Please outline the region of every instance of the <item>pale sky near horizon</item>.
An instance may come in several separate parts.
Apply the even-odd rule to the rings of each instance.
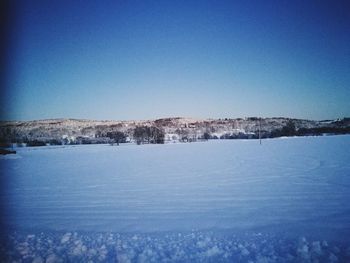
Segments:
[[[272,117],[277,116],[312,119],[329,119],[350,117],[350,4],[344,1],[37,1],[15,1],[10,54],[8,85],[3,95],[4,101],[1,106],[6,120],[25,120],[57,118],[112,119],[121,120],[184,116],[199,118],[232,118],[250,116]]]

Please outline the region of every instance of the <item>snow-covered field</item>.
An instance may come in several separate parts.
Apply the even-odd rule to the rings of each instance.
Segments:
[[[1,157],[2,181],[1,204],[7,232],[3,234],[6,244],[0,249],[4,259],[31,262],[81,261],[134,262],[200,262],[345,262],[350,260],[350,136],[329,136],[325,137],[287,138],[263,140],[262,146],[255,140],[224,140],[199,143],[154,145],[125,145],[117,146],[101,145],[31,148],[18,148],[18,154]]]

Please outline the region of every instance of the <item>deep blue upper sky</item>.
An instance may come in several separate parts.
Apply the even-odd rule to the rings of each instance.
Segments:
[[[173,116],[212,117],[279,116],[316,119],[326,119],[350,116],[350,8],[345,1],[134,1],[23,1],[16,3],[16,15],[13,21],[13,45],[11,52],[10,74],[5,103],[2,107],[7,113],[6,119],[23,120],[53,118],[123,119],[150,119]]]

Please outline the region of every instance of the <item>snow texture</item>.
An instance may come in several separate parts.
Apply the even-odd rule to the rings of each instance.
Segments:
[[[4,187],[1,196],[1,205],[5,220],[8,241],[1,248],[8,259],[32,262],[86,261],[153,262],[199,262],[347,262],[350,254],[350,212],[348,203],[350,199],[350,136],[330,136],[324,137],[290,138],[264,140],[262,146],[255,140],[229,140],[187,144],[110,146],[106,145],[29,148],[17,148],[17,158],[1,158],[0,162],[3,172]]]
[[[57,232],[43,232],[36,234],[14,233],[9,236],[7,245],[1,248],[2,261],[15,262],[135,262],[255,262],[259,263],[268,262],[350,262],[350,248],[336,242],[329,244],[324,241],[309,241],[304,237],[297,239],[289,239],[280,236],[261,234],[262,233],[239,236],[215,232],[191,231],[187,232],[156,233],[150,234],[131,234],[84,232],[69,232],[65,233]]]

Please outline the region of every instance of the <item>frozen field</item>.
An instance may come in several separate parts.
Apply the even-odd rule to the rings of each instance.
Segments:
[[[1,157],[3,188],[1,194],[1,204],[6,227],[9,231],[3,237],[8,240],[2,250],[5,260],[44,261],[93,261],[148,262],[152,261],[187,262],[203,261],[216,262],[247,261],[258,262],[319,262],[345,262],[350,259],[350,136],[329,136],[324,137],[288,138],[264,140],[262,146],[255,140],[224,140],[199,143],[156,145],[130,145],[114,146],[104,145],[28,148],[20,148],[17,155]]]

